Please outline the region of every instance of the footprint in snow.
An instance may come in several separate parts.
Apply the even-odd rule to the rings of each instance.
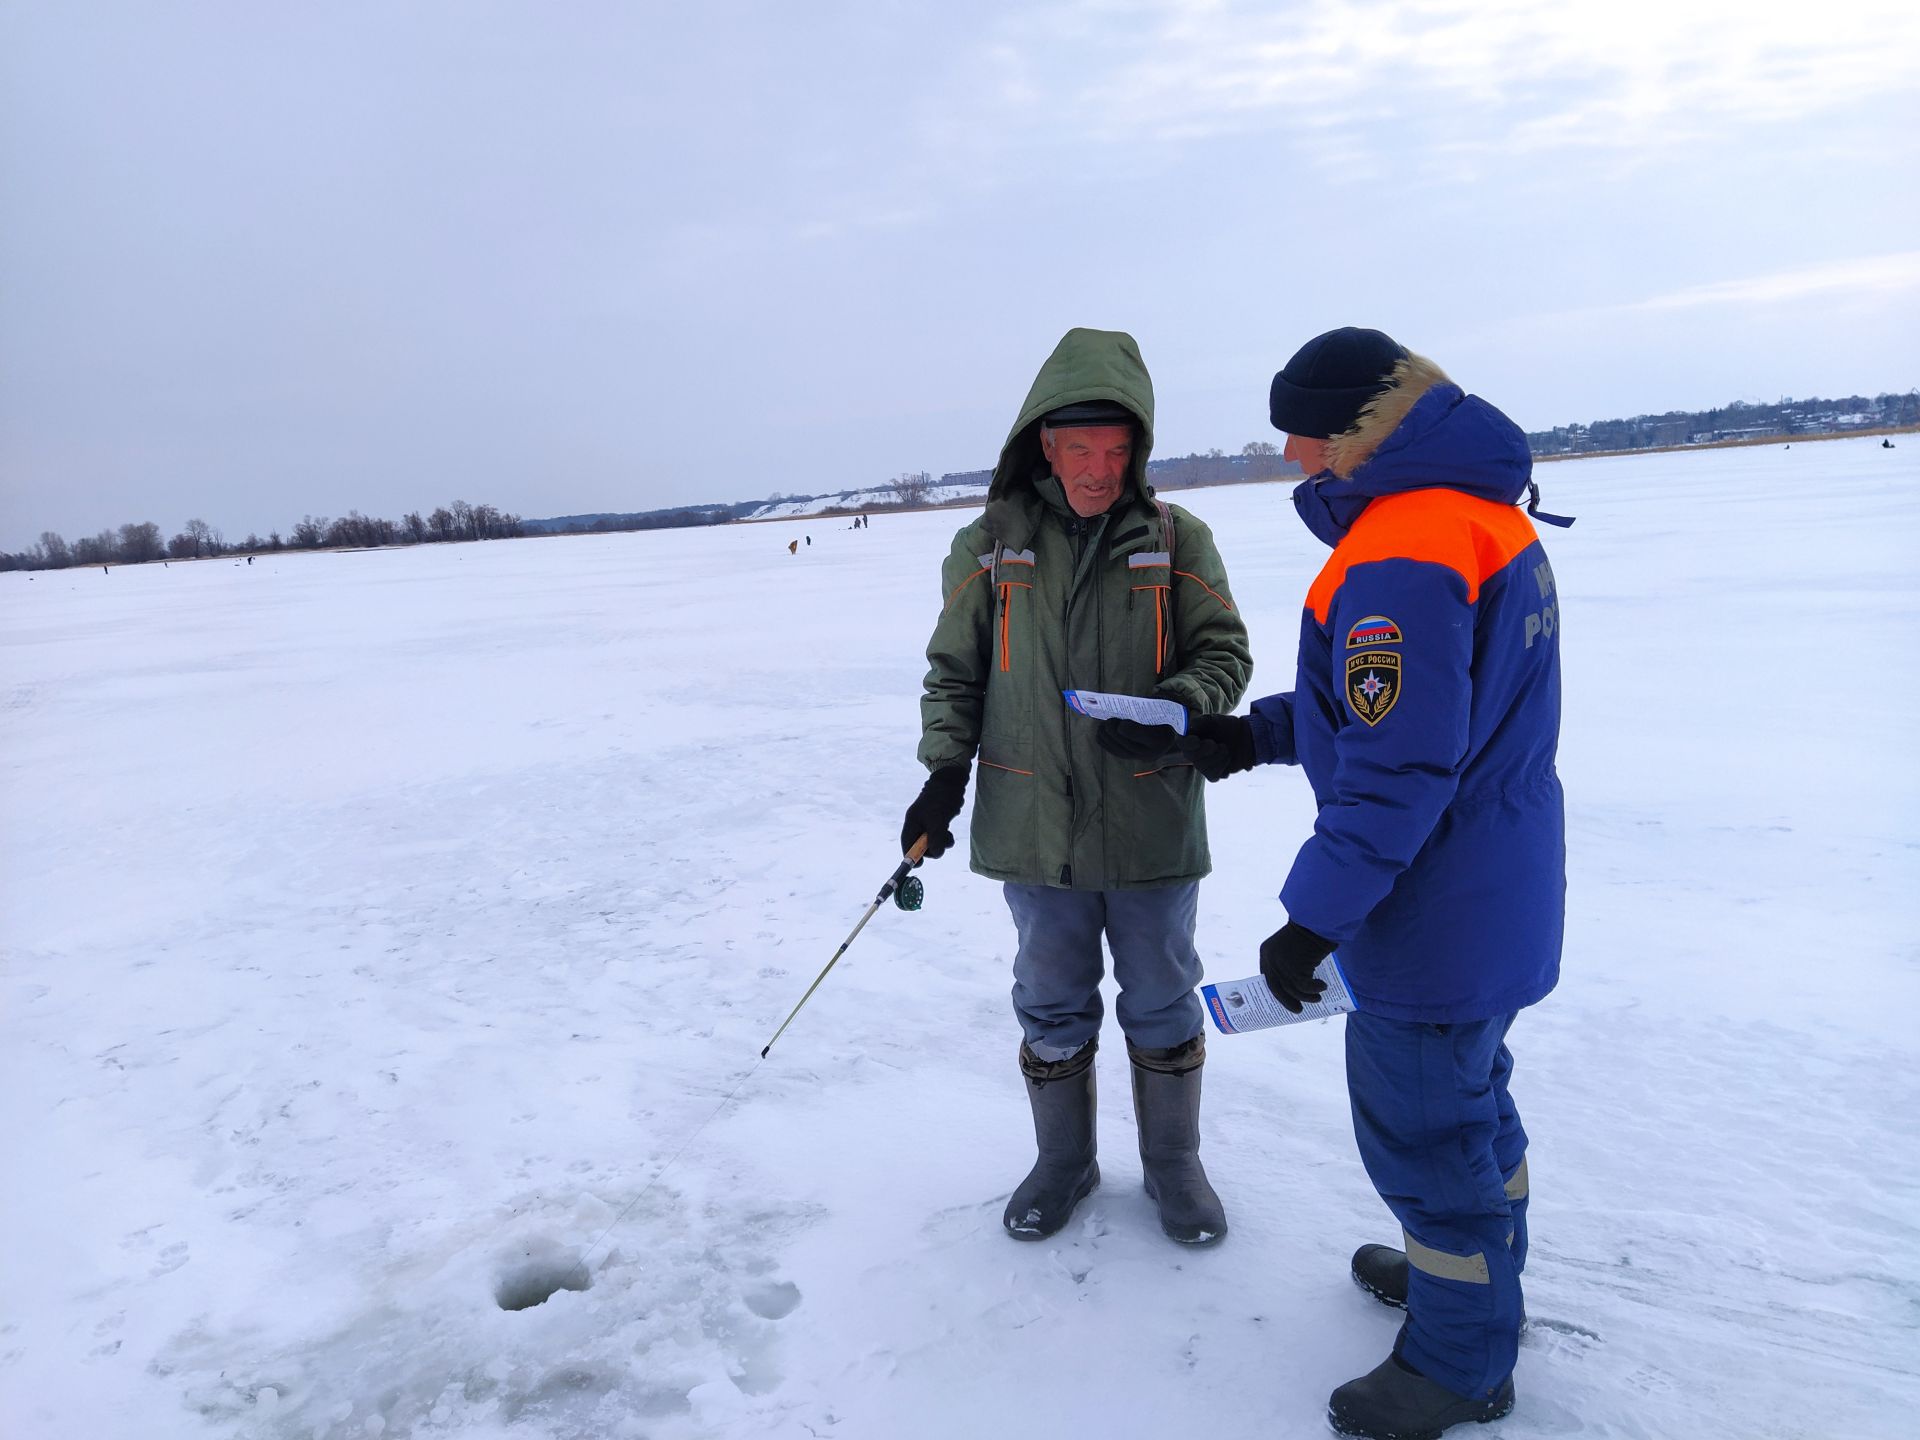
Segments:
[[[920,1233],[936,1244],[950,1245],[968,1240],[986,1231],[990,1225],[996,1232],[1000,1227],[1000,1217],[1011,1192],[987,1200],[946,1207],[931,1214],[922,1224]]]
[[[1093,1269],[1093,1262],[1091,1257],[1079,1254],[1070,1253],[1056,1249],[1050,1252],[1050,1257],[1057,1269],[1076,1284],[1084,1284]]]
[[[1521,1344],[1529,1350],[1578,1357],[1604,1343],[1599,1332],[1573,1322],[1534,1316],[1529,1316],[1522,1332]]]
[[[1603,1340],[1599,1332],[1571,1321],[1529,1316],[1527,1322],[1528,1330],[1537,1328],[1545,1331],[1578,1338],[1597,1343]]]
[[[149,1277],[156,1278],[177,1270],[189,1262],[189,1246],[184,1243],[176,1243],[166,1247],[160,1252]]]

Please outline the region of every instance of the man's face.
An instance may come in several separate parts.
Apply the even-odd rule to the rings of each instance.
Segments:
[[[1042,449],[1054,475],[1062,481],[1067,502],[1076,514],[1087,519],[1105,513],[1122,495],[1133,447],[1132,427],[1124,424],[1042,430]]]
[[[1298,464],[1307,476],[1317,475],[1327,469],[1329,444],[1327,440],[1302,436],[1288,435],[1283,452],[1284,459]]]

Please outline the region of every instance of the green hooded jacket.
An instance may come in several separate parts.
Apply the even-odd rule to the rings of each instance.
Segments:
[[[1086,890],[1143,888],[1195,881],[1209,871],[1202,778],[1177,755],[1150,770],[1106,752],[1096,741],[1096,722],[1069,711],[1061,691],[1075,688],[1174,698],[1196,713],[1229,713],[1246,690],[1252,667],[1248,638],[1209,528],[1188,512],[1170,505],[1171,545],[1145,475],[1154,426],[1151,383],[1134,339],[1124,333],[1074,329],[1063,338],[1038,375],[1002,451],[982,517],[958,532],[942,573],[942,611],[929,644],[919,757],[931,769],[979,760],[970,828],[972,869],[992,879]],[[1040,418],[1057,407],[1086,400],[1118,401],[1140,424],[1125,493],[1105,514],[1087,520],[1073,514],[1039,447]]]

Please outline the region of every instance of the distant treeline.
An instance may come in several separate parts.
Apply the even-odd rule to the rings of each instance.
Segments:
[[[1702,444],[1788,435],[1845,433],[1849,431],[1902,428],[1920,424],[1920,391],[1829,399],[1783,400],[1770,404],[1735,401],[1724,407],[1694,412],[1671,412],[1564,426],[1526,436],[1533,454],[1539,456]]]
[[[264,539],[250,532],[241,542],[227,543],[221,531],[201,519],[188,519],[181,531],[163,542],[160,526],[152,522],[132,523],[69,542],[57,532],[43,532],[38,543],[21,553],[0,552],[0,571],[58,569],[77,566],[147,563],[158,560],[206,558],[228,554],[263,554],[290,549],[357,548],[519,537],[529,532],[525,521],[491,506],[457,500],[423,517],[417,510],[397,522],[351,512],[337,519],[305,515],[285,539],[277,530]]]
[[[544,534],[613,532],[710,526],[739,520],[777,501],[833,501],[813,513],[825,517],[888,509],[918,509],[934,500],[936,485],[930,472],[905,473],[879,486],[819,496],[775,495],[766,500],[690,505],[637,512],[605,512],[529,520],[486,506],[457,501],[424,517],[416,510],[397,522],[350,513],[339,519],[304,517],[284,540],[279,532],[228,544],[219,530],[196,518],[166,541],[153,522],[130,524],[70,543],[56,532],[43,532],[39,543],[20,553],[0,553],[0,570],[45,569],[299,549],[360,548]],[[1721,408],[1573,424],[1526,435],[1533,455],[1546,456],[1716,443],[1781,435],[1830,434],[1920,426],[1920,391],[1760,404],[1738,401]],[[1299,468],[1283,460],[1278,443],[1255,439],[1233,454],[1217,450],[1149,461],[1148,476],[1157,489],[1170,491],[1298,476]],[[992,477],[990,469],[941,474],[938,486],[986,488]]]
[[[521,521],[526,534],[602,533],[624,531],[681,528],[715,525],[744,516],[765,505],[767,500],[684,506],[642,512],[594,513]]]

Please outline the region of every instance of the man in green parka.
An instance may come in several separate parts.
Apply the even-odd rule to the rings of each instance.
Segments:
[[[919,756],[932,774],[905,816],[903,851],[925,833],[930,858],[946,851],[976,757],[979,779],[971,827],[971,868],[1002,883],[1019,935],[1012,1000],[1025,1037],[1018,1056],[1033,1114],[1039,1160],[1011,1197],[1002,1223],[1015,1239],[1053,1235],[1097,1183],[1094,1058],[1102,1015],[1103,931],[1114,956],[1118,1016],[1128,1044],[1145,1182],[1168,1236],[1185,1244],[1211,1244],[1226,1234],[1224,1211],[1197,1157],[1204,1028],[1194,936],[1198,882],[1209,870],[1202,780],[1165,728],[1087,719],[1070,710],[1061,692],[1074,688],[1174,699],[1197,715],[1232,711],[1252,675],[1248,640],[1209,529],[1187,511],[1155,500],[1145,480],[1154,424],[1151,382],[1134,340],[1125,333],[1072,329],[1042,367],[1002,451],[982,517],[959,531],[941,575],[943,608],[929,645]]]

